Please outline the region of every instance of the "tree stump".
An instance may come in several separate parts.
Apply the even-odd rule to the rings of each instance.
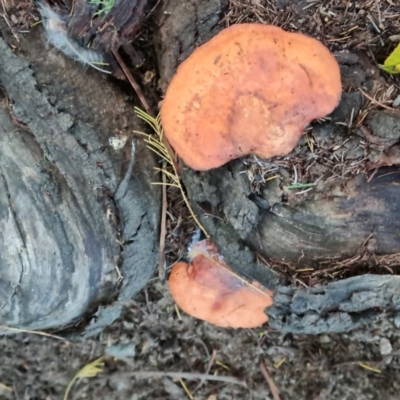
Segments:
[[[155,160],[141,140],[133,137],[132,130],[144,128],[134,114],[133,107],[124,91],[97,71],[85,69],[56,50],[46,45],[41,30],[36,28],[18,44],[16,53],[0,39],[0,80],[4,92],[0,106],[1,131],[0,140],[0,324],[27,329],[65,328],[72,325],[85,330],[88,335],[95,334],[111,323],[119,316],[123,303],[144,286],[157,264],[159,232],[160,192],[153,184]]]

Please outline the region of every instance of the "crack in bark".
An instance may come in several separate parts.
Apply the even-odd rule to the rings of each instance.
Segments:
[[[19,234],[24,249],[27,248],[24,234],[21,226],[18,220],[18,218],[13,206],[9,189],[6,179],[1,168],[0,169],[0,178],[3,183],[9,203],[9,205],[15,226]],[[24,264],[23,260],[21,256],[21,252],[19,250],[18,255],[20,262],[21,267],[21,271],[18,282],[13,291],[8,301],[3,304],[0,308],[2,311],[4,308],[16,294],[19,286],[20,286],[24,272]],[[29,257],[28,260],[29,263]]]
[[[115,192],[114,196],[116,199],[120,199],[125,196],[126,193],[128,188],[130,178],[132,177],[133,167],[134,169],[135,159],[136,145],[134,140],[132,140],[131,145],[131,158],[126,172],[123,178],[119,184]]]

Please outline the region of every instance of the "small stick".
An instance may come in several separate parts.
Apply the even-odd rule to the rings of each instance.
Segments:
[[[178,379],[195,380],[201,380],[216,381],[234,384],[236,384],[247,388],[247,383],[237,378],[230,376],[221,376],[206,374],[199,373],[179,372],[172,372],[150,371],[139,371],[135,372],[124,373],[120,375],[127,376],[132,376],[139,379],[158,378],[166,377],[165,376]]]
[[[162,172],[162,201],[161,220],[159,248],[158,271],[160,280],[163,280],[165,276],[165,270],[164,266],[165,262],[165,250],[166,228],[167,206],[167,195],[166,174]]]
[[[214,363],[217,353],[218,352],[214,349],[213,351],[207,367],[204,373],[208,375],[212,366]],[[195,392],[200,389],[201,386],[205,383],[205,379],[202,379],[196,387],[193,392]]]
[[[279,391],[274,382],[270,376],[263,362],[262,363],[261,361],[260,366],[261,371],[269,386],[274,400],[281,400],[280,398]]]
[[[399,112],[399,110],[385,105],[377,100],[370,96],[366,93],[360,88],[357,89],[368,99],[375,104],[376,104],[385,109],[396,112]]]
[[[127,67],[117,51],[113,50],[112,52],[118,62],[119,63],[131,85],[135,91],[141,102],[147,114],[154,118],[154,114],[151,109],[147,101],[144,96],[142,91],[140,87]],[[165,136],[164,134],[162,137],[162,141],[169,153],[172,161],[173,161],[175,165],[175,154]]]
[[[367,140],[371,143],[376,145],[389,147],[396,143],[398,139],[385,139],[378,137],[373,136],[366,127],[365,125],[361,124],[359,128]]]
[[[144,108],[149,115],[154,116],[148,103],[139,85],[136,81],[124,62],[118,52],[118,50],[112,50],[112,52],[117,61],[123,70],[125,74],[131,85],[135,91],[141,102]]]
[[[0,330],[2,329],[12,331],[18,333],[25,333],[48,337],[56,339],[61,340],[67,343],[71,343],[69,341],[62,337],[55,335],[47,333],[40,331],[35,331],[23,329],[16,328],[10,327],[4,325],[0,325]]]

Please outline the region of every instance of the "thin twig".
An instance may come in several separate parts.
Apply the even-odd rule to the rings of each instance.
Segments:
[[[134,78],[130,71],[127,67],[120,55],[119,56],[118,50],[112,50],[112,52],[117,61],[121,67],[123,71],[130,83],[140,100],[147,113],[152,116],[153,116],[153,114],[149,105],[139,85]]]
[[[150,107],[140,87],[129,70],[117,51],[112,50],[116,60],[117,60],[130,83],[140,100],[147,114],[154,118],[156,118]],[[162,141],[166,148],[175,166],[175,153],[164,134],[162,137]]]
[[[70,16],[72,17],[74,13],[75,9],[75,4],[76,0],[73,0],[71,7]]]
[[[359,128],[365,137],[370,143],[380,146],[384,146],[389,147],[396,143],[398,141],[397,137],[396,139],[386,139],[374,136],[373,136],[365,126],[366,125],[360,124]]]
[[[385,109],[396,112],[399,112],[399,110],[385,105],[377,100],[370,96],[366,93],[360,88],[357,89],[369,100],[375,104],[376,104]]]
[[[205,371],[205,375],[206,373],[208,375],[212,366],[214,363],[217,353],[218,352],[214,349],[210,358],[209,362]],[[195,392],[200,389],[201,386],[205,383],[205,379],[202,379],[193,391],[194,392]]]
[[[261,371],[269,386],[274,400],[281,400],[280,398],[279,391],[274,382],[270,376],[263,362],[262,363],[261,361],[260,366]]]
[[[165,270],[164,266],[165,262],[165,242],[167,230],[166,228],[167,206],[167,187],[166,182],[167,184],[166,174],[162,173],[162,199],[161,222],[160,232],[159,249],[159,254],[158,265],[159,277],[162,281],[165,276]]]
[[[161,0],[157,0],[156,4],[153,7],[146,16],[143,21],[144,22],[148,20],[151,15],[152,15],[154,11],[158,6]]]
[[[71,343],[69,341],[62,337],[55,335],[47,333],[40,331],[36,331],[23,329],[10,327],[4,325],[0,325],[0,330],[2,329],[7,330],[18,333],[25,333],[48,337],[63,341],[67,343]]]
[[[247,388],[247,383],[237,378],[230,376],[221,376],[206,374],[199,373],[179,372],[172,372],[150,371],[137,371],[133,372],[118,374],[120,376],[134,377],[139,379],[158,378],[166,377],[165,376],[178,379],[180,378],[188,380],[199,380],[216,381],[234,384],[236,384]]]

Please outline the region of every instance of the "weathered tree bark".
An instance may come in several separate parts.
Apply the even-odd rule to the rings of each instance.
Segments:
[[[114,6],[109,10],[104,10],[103,6],[95,4],[85,0],[75,0],[69,14],[68,29],[70,37],[77,40],[85,47],[90,46],[103,53],[108,53],[112,50],[116,50],[120,47],[132,41],[141,23],[145,16],[144,10],[149,0],[117,0]]]
[[[312,265],[316,268],[321,260],[352,256],[366,245],[376,254],[389,254],[400,253],[400,167],[381,168],[371,179],[371,173],[359,175],[348,181],[339,180],[327,189],[294,204],[285,203],[279,184],[273,181],[263,188],[261,195],[255,195],[252,191],[247,176],[241,173],[244,167],[241,160],[236,160],[223,167],[207,172],[196,172],[188,168],[183,168],[182,177],[192,204],[202,223],[231,267],[243,275],[258,280],[275,291],[274,306],[267,311],[271,326],[277,329],[291,332],[315,333],[348,331],[370,322],[384,311],[393,312],[399,309],[400,305],[396,292],[400,290],[400,281],[398,277],[369,275],[343,280],[319,288],[303,289],[282,286],[275,274],[267,268],[254,264],[255,252],[268,259],[280,260],[298,265]],[[190,32],[201,32],[203,22],[220,16],[222,2],[214,1],[203,2],[192,0],[184,15],[168,1],[158,9],[160,26],[158,52],[162,88],[166,87],[178,65],[198,45],[207,39]],[[352,110],[354,102],[362,104],[357,95],[347,94],[334,114],[335,118],[346,118],[346,110]],[[346,65],[342,71],[345,86],[350,72],[354,71],[355,65],[350,68]],[[319,130],[329,130],[332,126],[328,123],[320,125]],[[214,34],[219,28],[216,21],[210,31]],[[199,13],[203,15],[202,19],[195,18]],[[189,29],[184,21],[191,21]]]
[[[192,0],[182,3],[172,0],[165,0],[160,3],[155,12],[155,22],[158,27],[155,37],[155,42],[158,60],[158,64],[160,76],[160,87],[164,91],[180,63],[190,55],[196,46],[200,45],[215,35],[222,27],[219,23],[228,4],[228,0]]]
[[[124,302],[145,285],[154,270],[157,258],[160,191],[152,185],[154,161],[152,156],[140,140],[136,140],[136,152],[132,147],[132,129],[141,129],[125,94],[94,70],[86,70],[57,51],[45,46],[40,32],[36,30],[21,42],[16,55],[4,41],[0,40],[0,81],[6,96],[0,106],[0,324],[32,329],[59,328],[66,325],[81,323],[88,335],[98,332],[117,318]],[[119,149],[110,147],[109,137],[125,140],[126,144]]]
[[[269,316],[269,325],[278,330],[296,333],[304,333],[317,334],[327,332],[338,332],[349,331],[367,324],[372,324],[376,318],[382,314],[386,313],[392,321],[397,317],[396,325],[398,325],[398,313],[400,309],[400,296],[399,292],[400,282],[400,276],[391,276],[363,275],[334,282],[324,286],[307,289],[296,289],[292,287],[278,287],[274,299],[274,305],[266,311]]]
[[[257,198],[253,197],[248,177],[240,173],[244,166],[238,161],[221,168],[204,173],[197,173],[187,168],[184,172],[184,180],[192,200],[197,206],[201,216],[201,209],[223,221],[223,225],[228,226],[235,231],[239,239],[266,258],[291,262],[300,265],[318,264],[319,261],[331,258],[351,257],[369,241],[373,241],[373,251],[377,254],[389,254],[400,253],[400,205],[398,201],[400,194],[400,168],[381,168],[368,183],[369,174],[358,175],[346,183],[344,189],[339,181],[340,196],[335,196],[335,187],[322,198],[312,197],[292,206],[278,200],[274,202],[270,200],[279,198],[274,191],[275,185],[268,190],[264,190],[264,197]],[[211,225],[208,218],[201,217],[206,226]]]

